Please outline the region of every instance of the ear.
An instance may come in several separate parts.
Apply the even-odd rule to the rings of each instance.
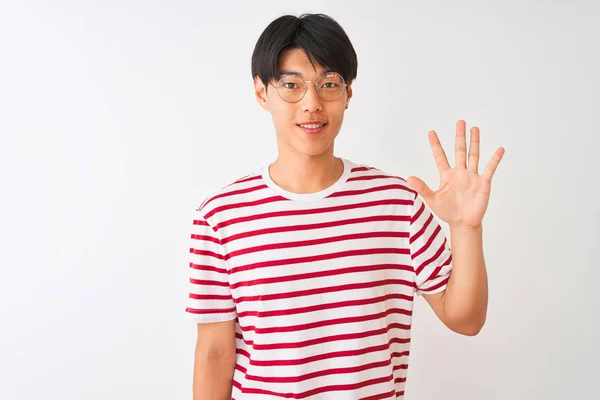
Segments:
[[[266,86],[264,84],[261,79],[257,76],[254,78],[255,96],[259,105],[264,109],[268,111],[269,110],[268,105],[268,95]]]
[[[348,84],[347,89],[346,88],[347,93],[346,108],[348,108],[349,103],[352,96],[353,95],[352,84],[350,84],[352,83]]]

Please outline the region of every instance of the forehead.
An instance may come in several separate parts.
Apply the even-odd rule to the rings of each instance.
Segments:
[[[302,49],[292,49],[282,52],[278,68],[279,75],[295,75],[307,79],[311,77],[317,78],[325,72],[329,72],[332,70],[323,66],[313,59],[313,65],[310,61]]]

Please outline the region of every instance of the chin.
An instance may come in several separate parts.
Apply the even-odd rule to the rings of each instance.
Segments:
[[[278,140],[280,144],[285,143],[286,147],[294,149],[295,152],[309,156],[318,156],[328,152],[333,144],[337,135],[332,135],[331,132],[324,132],[325,135],[316,134],[312,136],[300,131],[298,127],[298,130],[294,129],[293,131],[279,137]]]
[[[314,146],[294,146],[298,152],[309,156],[318,156],[322,154],[326,153],[330,146],[329,145],[325,146],[316,146],[312,145]]]

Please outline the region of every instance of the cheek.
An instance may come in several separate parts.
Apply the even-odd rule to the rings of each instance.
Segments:
[[[338,125],[342,123],[344,116],[345,107],[345,103],[340,104],[336,106],[329,110],[328,115],[329,123],[333,125]]]
[[[271,107],[271,112],[273,120],[278,126],[287,125],[294,122],[294,114],[295,116],[294,110],[289,107],[286,107],[286,104],[282,105],[283,104],[278,104]]]

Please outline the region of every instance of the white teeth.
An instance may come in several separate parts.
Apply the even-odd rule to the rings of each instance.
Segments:
[[[308,129],[316,129],[323,126],[323,124],[319,124],[321,125],[299,125],[302,127]]]

